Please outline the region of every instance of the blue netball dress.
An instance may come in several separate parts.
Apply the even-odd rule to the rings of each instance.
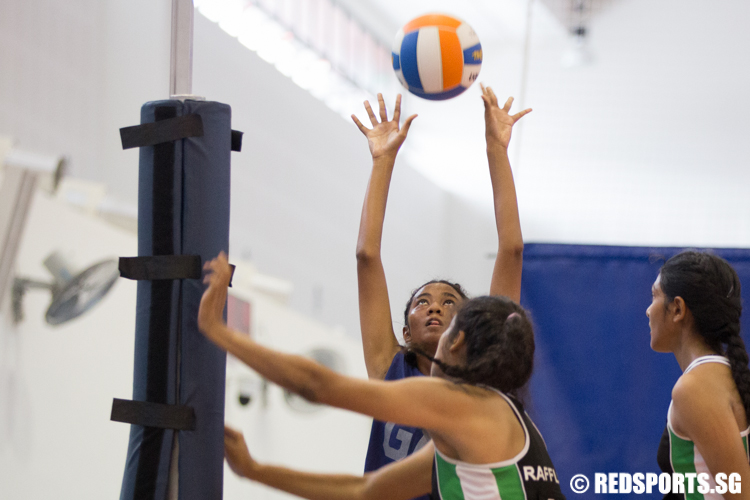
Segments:
[[[369,444],[365,464],[365,472],[371,472],[393,462],[404,458],[422,447],[429,441],[429,437],[423,434],[422,428],[404,426],[388,422],[382,422],[374,419],[372,426]],[[399,380],[414,376],[423,376],[416,366],[411,365],[406,361],[403,351],[396,354],[384,380]],[[430,496],[426,495],[414,500],[429,500]]]

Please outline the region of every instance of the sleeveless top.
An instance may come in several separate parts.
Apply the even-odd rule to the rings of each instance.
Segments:
[[[487,464],[471,464],[447,457],[436,448],[433,466],[431,500],[564,500],[557,475],[548,453],[544,440],[533,422],[516,399],[496,391],[509,403],[524,430],[525,436],[525,446],[516,457],[502,462]]]
[[[374,471],[388,464],[406,457],[422,447],[429,442],[429,438],[420,428],[400,425],[389,422],[383,422],[373,419],[369,443],[365,463],[365,472]],[[400,351],[396,354],[384,379],[388,381],[398,380],[414,376],[424,376],[417,367],[407,362],[404,356],[404,352]],[[429,500],[430,496],[424,495],[414,500]]]
[[[712,492],[716,489],[716,484],[701,454],[692,441],[677,434],[671,425],[672,402],[670,402],[667,418],[667,425],[662,435],[657,454],[657,459],[659,466],[663,472],[671,473],[675,472],[682,473],[707,473],[710,478],[708,482]],[[723,495],[716,493],[710,493],[702,494],[697,491],[698,484],[696,479],[694,493],[688,493],[687,487],[684,494],[669,493],[664,496],[664,500],[723,500]],[[685,369],[684,374],[688,372],[698,365],[706,363],[718,363],[730,366],[730,362],[726,357],[717,355],[708,355],[697,358]],[[739,434],[747,456],[748,453],[748,435],[750,431],[750,427]]]

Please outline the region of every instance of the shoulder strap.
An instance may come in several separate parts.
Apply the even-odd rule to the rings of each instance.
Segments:
[[[685,370],[684,373],[687,373],[694,368],[702,364],[709,363],[718,363],[726,365],[731,366],[730,362],[726,357],[718,355],[705,355],[697,358],[691,362]]]

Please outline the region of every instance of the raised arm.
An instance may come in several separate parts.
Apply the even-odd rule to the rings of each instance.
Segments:
[[[242,434],[230,428],[225,428],[225,456],[232,470],[239,475],[291,494],[312,500],[408,500],[429,493],[431,488],[432,463],[434,450],[432,441],[409,457],[362,476],[338,474],[321,474],[301,472],[283,467],[259,464],[253,460],[248,451]]]
[[[205,265],[209,271],[204,280],[210,284],[201,300],[198,317],[198,326],[205,336],[219,347],[235,356],[268,380],[311,401],[352,411],[373,417],[379,420],[444,432],[455,429],[455,422],[473,418],[476,398],[472,398],[455,384],[442,379],[430,377],[418,377],[392,382],[359,379],[339,374],[305,357],[279,352],[256,343],[247,336],[229,328],[223,321],[222,316],[231,270],[223,253]]]
[[[368,130],[353,114],[352,119],[367,138],[373,161],[372,171],[366,193],[362,211],[356,252],[357,262],[359,306],[361,331],[366,366],[369,378],[384,379],[391,362],[400,346],[393,330],[391,313],[385,274],[381,258],[381,243],[388,192],[397,153],[404,141],[411,123],[417,115],[410,116],[399,128],[401,96],[397,97],[393,118],[389,122],[382,94],[378,94],[380,122],[375,115],[369,103],[365,100],[365,106],[373,128]]]
[[[498,249],[490,287],[490,295],[504,295],[519,303],[520,296],[523,250],[523,244],[514,181],[507,152],[513,125],[532,109],[525,110],[510,116],[509,111],[513,101],[512,97],[508,99],[503,107],[499,107],[497,98],[491,88],[482,86],[482,97],[485,107],[485,114],[487,153],[494,201],[495,218],[498,235]]]

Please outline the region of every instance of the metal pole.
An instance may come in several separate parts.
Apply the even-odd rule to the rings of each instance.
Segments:
[[[14,274],[14,264],[19,249],[26,220],[32,201],[37,179],[35,173],[22,168],[6,166],[0,190],[0,304],[2,303],[5,293],[11,286]]]
[[[188,98],[192,99],[199,98],[192,95],[192,67],[193,45],[194,5],[192,0],[172,0],[171,37],[170,82],[170,98],[183,100]]]
[[[523,55],[522,70],[519,100],[520,107],[516,110],[522,110],[526,108],[526,98],[528,83],[528,79],[530,56],[532,32],[532,21],[534,6],[534,0],[527,0],[527,9]],[[522,140],[521,140],[524,121],[518,127],[516,135],[514,150],[514,172],[520,173],[520,160],[521,156]]]
[[[192,95],[192,68],[193,46],[194,9],[193,0],[172,0],[171,43],[170,74],[170,98],[182,100],[190,99],[203,101],[203,97]],[[171,458],[168,480],[167,500],[179,500],[179,432],[175,431],[174,439],[172,443]],[[177,388],[177,398],[179,401],[179,355],[178,353]]]

